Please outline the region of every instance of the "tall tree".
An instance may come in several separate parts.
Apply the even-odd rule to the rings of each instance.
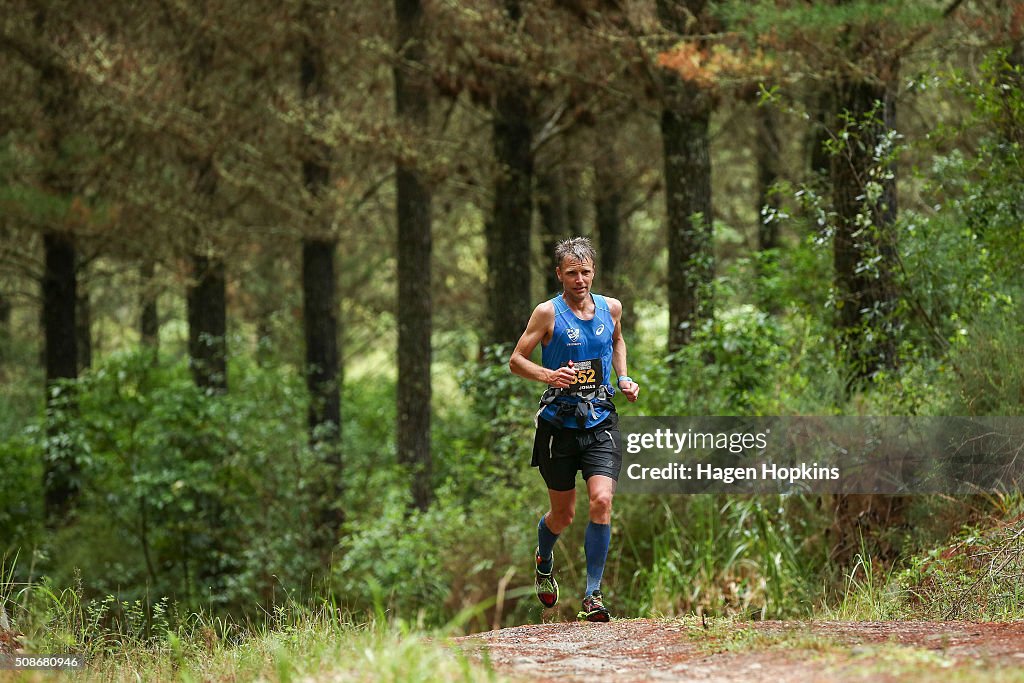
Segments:
[[[898,80],[901,54],[933,28],[940,16],[934,5],[875,0],[864,3],[835,0],[808,6],[788,15],[789,25],[780,26],[771,2],[761,14],[761,27],[771,24],[784,41],[796,46],[821,45],[825,48],[815,52],[816,65],[800,63],[804,71],[809,66],[828,77],[811,87],[811,166],[817,181],[826,183],[830,206],[836,308],[834,322],[842,358],[847,362],[851,383],[896,365],[898,294],[893,276],[897,266],[895,223],[897,212],[896,169],[893,163],[896,115],[895,87]],[[871,529],[899,527],[906,520],[907,497],[845,494],[833,498],[832,556],[840,562],[849,561]],[[795,63],[808,58],[798,46],[788,53]],[[873,549],[882,557],[893,557],[893,547]],[[960,2],[954,0],[945,13],[946,17]]]
[[[622,224],[624,193],[622,170],[617,155],[609,144],[608,154],[600,158],[594,169],[595,187],[595,223],[600,249],[600,262],[599,267],[604,285],[614,296],[621,297]]]
[[[712,221],[711,170],[709,128],[713,104],[711,92],[695,78],[688,78],[682,69],[664,68],[663,73],[663,104],[661,119],[668,234],[669,351],[675,351],[690,342],[695,326],[713,316],[712,284],[714,264]],[[686,0],[682,2],[657,0],[658,15],[665,30],[687,42],[681,44],[676,54],[698,50],[702,41],[698,36],[707,31],[706,0]],[[662,62],[668,67],[671,59]]]
[[[11,331],[12,304],[8,298],[2,293],[0,293],[0,342],[9,338]]]
[[[417,164],[400,157],[396,165],[396,209],[398,229],[398,335],[397,444],[399,461],[408,466],[413,474],[413,500],[418,509],[426,510],[432,496],[431,479],[431,388],[432,278],[431,274],[432,238],[431,191]],[[400,126],[409,137],[410,144],[421,148],[429,124],[430,102],[430,83],[425,65],[427,33],[421,0],[395,0],[397,24],[397,51],[400,59],[394,70],[396,110]]]
[[[757,171],[757,184],[758,248],[763,251],[778,247],[780,221],[773,214],[780,206],[778,194],[772,190],[780,177],[780,169],[782,148],[778,128],[778,116],[773,106],[769,103],[764,103],[757,107],[755,114],[756,137],[755,152]]]
[[[92,322],[92,306],[87,284],[87,277],[83,276],[87,272],[85,261],[79,257],[77,271],[78,285],[76,293],[76,309],[77,363],[79,373],[91,368],[93,357]]]
[[[209,242],[209,227],[201,222],[214,216],[219,179],[212,148],[195,146],[187,155],[194,201],[198,209],[198,222],[191,226],[193,243],[189,251],[190,277],[186,297],[189,332],[188,346],[191,369],[196,386],[216,392],[226,392],[228,388],[227,355],[226,271],[224,261]],[[206,81],[213,65],[217,44],[205,27],[200,27],[192,40],[185,67],[186,100],[192,110],[208,120],[213,118],[213,93],[209,92]]]
[[[76,187],[72,164],[68,152],[68,141],[75,129],[74,115],[78,108],[79,92],[73,76],[51,47],[50,37],[55,28],[52,24],[61,19],[52,15],[45,6],[34,10],[32,20],[36,43],[20,42],[18,36],[4,34],[3,47],[13,51],[35,69],[38,75],[38,97],[42,110],[46,144],[42,153],[44,168],[40,190],[46,195],[70,206]],[[78,373],[76,306],[78,300],[77,281],[77,252],[73,227],[75,223],[68,210],[50,220],[44,231],[44,271],[42,281],[42,310],[48,414],[52,416],[58,408],[73,411],[74,399],[56,385],[63,381],[77,379]],[[80,488],[78,454],[68,448],[57,421],[48,422],[48,445],[44,466],[44,499],[47,524],[58,525],[67,518],[75,504]]]
[[[78,361],[76,323],[77,282],[75,273],[76,257],[73,239],[68,234],[54,231],[44,234],[45,268],[42,283],[43,318],[48,412],[59,408],[66,409],[71,407],[57,385],[62,381],[76,379],[78,375]],[[60,427],[55,421],[49,421],[50,431],[44,469],[44,498],[46,515],[49,525],[59,524],[69,514],[79,493],[79,468],[75,453],[68,451],[60,437]]]
[[[11,327],[12,311],[12,305],[9,299],[2,293],[0,293],[0,381],[4,381],[4,365],[10,360],[10,349],[13,336]]]
[[[302,241],[302,283],[306,362],[306,381],[310,399],[309,410],[310,441],[322,455],[326,479],[317,489],[314,542],[323,559],[327,560],[336,542],[344,514],[341,504],[343,469],[341,442],[340,360],[337,317],[338,313],[336,261],[337,241],[331,230],[333,208],[329,200],[331,148],[322,140],[308,135],[303,142],[304,155],[301,161],[302,182],[311,202],[309,222]],[[300,97],[317,117],[325,115],[329,96],[324,47],[328,41],[322,9],[303,3],[300,19],[303,31],[299,61]]]
[[[561,285],[555,274],[554,267],[550,265],[556,244],[570,235],[569,219],[568,190],[564,181],[563,168],[559,165],[549,165],[537,174],[537,207],[541,225],[541,244],[543,259],[544,291],[546,295],[554,295],[561,291]]]
[[[494,183],[494,203],[492,213],[485,226],[488,275],[488,311],[491,321],[488,339],[490,343],[510,344],[515,342],[524,329],[532,308],[530,254],[533,199],[533,182],[534,168],[533,141],[534,135],[530,88],[523,74],[511,73],[498,84],[493,113],[492,133],[494,156],[498,166]],[[505,17],[513,34],[523,31],[523,11],[519,0],[504,0]]]
[[[140,268],[140,277],[142,284],[142,293],[140,297],[140,305],[141,311],[139,323],[140,338],[143,345],[154,350],[159,348],[159,313],[157,297],[154,287],[155,269],[155,262],[151,259],[145,259]]]
[[[619,150],[613,142],[609,142],[603,153],[598,156],[594,168],[594,219],[600,249],[599,268],[603,288],[613,296],[622,299],[622,326],[630,335],[636,326],[634,299],[627,287],[625,271],[632,245],[624,233],[630,209],[626,205],[631,179],[627,177]]]
[[[886,144],[895,128],[895,101],[893,94],[897,64],[891,63],[890,68],[874,74],[849,74],[836,79],[836,130],[844,128],[843,144],[832,157],[829,177],[836,220],[833,242],[833,256],[837,302],[837,324],[846,359],[855,377],[865,376],[896,365],[895,311],[898,301],[893,276],[897,258],[894,225],[897,213],[896,176],[889,160],[884,157]]]
[[[226,338],[226,269],[222,260],[217,256],[194,251],[189,254],[191,277],[186,294],[187,316],[189,334],[188,345],[190,365],[195,385],[216,392],[226,392],[228,387]]]
[[[828,147],[835,108],[833,87],[831,83],[813,83],[810,97],[809,110],[811,125],[805,134],[808,168],[813,178],[819,178],[828,174],[831,162]]]

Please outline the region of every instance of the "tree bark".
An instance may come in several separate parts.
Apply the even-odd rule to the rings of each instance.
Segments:
[[[599,275],[602,279],[603,286],[612,296],[621,297],[621,280],[620,276],[621,256],[621,217],[624,192],[621,183],[621,176],[614,161],[607,158],[600,168],[595,168],[596,191],[595,208],[595,223],[600,251]]]
[[[812,124],[806,135],[807,161],[812,177],[816,178],[826,176],[830,173],[831,161],[831,156],[826,146],[830,138],[830,127],[835,124],[832,119],[835,109],[835,95],[832,87],[826,86],[811,94],[812,101],[811,108]]]
[[[622,216],[626,192],[622,184],[623,172],[614,155],[610,155],[604,162],[594,169],[596,183],[595,222],[600,250],[598,275],[601,279],[601,288],[612,296],[620,299],[622,304],[621,322],[623,330],[635,330],[635,318],[632,298],[624,291],[625,285],[622,269],[625,246],[622,240],[623,223]]]
[[[497,95],[493,121],[493,142],[495,158],[499,167],[495,184],[495,197],[492,218],[486,223],[487,259],[489,279],[488,311],[491,321],[487,343],[513,345],[524,330],[532,310],[530,242],[532,221],[533,135],[529,88],[520,81],[501,84]],[[506,0],[505,7],[508,18],[516,25],[522,19],[522,11],[517,1]]]
[[[340,432],[339,355],[337,340],[337,319],[335,258],[336,244],[334,240],[305,239],[302,248],[303,264],[302,269],[307,372],[307,387],[310,393],[309,424],[311,442],[315,444],[338,444]]]
[[[844,148],[831,159],[830,181],[836,218],[833,253],[837,302],[836,324],[842,352],[855,380],[896,366],[895,310],[898,299],[892,275],[896,265],[896,242],[893,228],[897,213],[896,181],[894,172],[879,180],[872,181],[871,169],[885,163],[874,158],[877,144],[895,125],[895,105],[891,90],[882,83],[847,79],[837,82],[836,99],[837,131],[841,115],[845,114],[855,123]],[[868,186],[870,182],[881,182],[881,191],[875,200]]]
[[[157,297],[153,287],[153,281],[155,274],[155,265],[153,261],[147,260],[141,266],[140,273],[143,285],[143,290],[140,299],[141,309],[140,322],[140,335],[142,345],[156,351],[159,347],[159,315]]]
[[[198,387],[218,393],[225,393],[228,388],[226,332],[226,289],[225,266],[222,260],[194,245],[189,257],[191,272],[191,280],[186,292],[186,302],[189,331],[189,360],[194,382]],[[185,88],[190,105],[204,114],[209,107],[202,99],[202,90],[216,52],[216,43],[201,32],[194,37],[187,57],[185,72]],[[187,161],[193,173],[193,191],[200,214],[212,215],[219,181],[212,154],[207,152],[188,156]],[[194,225],[194,239],[199,241],[204,231],[202,225]]]
[[[712,223],[711,170],[709,144],[709,128],[712,105],[710,94],[697,83],[680,78],[675,72],[663,70],[665,97],[661,118],[661,131],[664,157],[668,234],[669,352],[676,351],[691,341],[695,327],[713,316],[713,289],[714,263]],[[658,0],[659,16],[665,29],[684,36],[692,31],[688,19],[700,16],[706,2],[691,0],[681,4]]]
[[[63,389],[58,386],[62,381],[78,379],[77,293],[77,248],[67,222],[62,221],[49,228],[43,235],[44,272],[41,284],[48,442],[44,460],[44,510],[47,527],[54,528],[69,519],[80,491],[80,467],[74,445],[63,438],[62,420],[71,418],[75,410],[73,388]],[[66,71],[49,59],[32,64],[39,70],[39,98],[42,106],[48,151],[51,157],[44,174],[44,188],[61,200],[71,200],[75,191],[74,177],[66,170],[63,143],[69,131],[74,129],[73,113],[77,110],[78,94]],[[41,6],[36,9],[34,25],[41,38],[48,33],[49,7]]]
[[[221,258],[194,249],[189,255],[191,270],[191,281],[186,294],[187,315],[189,328],[189,359],[194,382],[198,387],[218,393],[225,393],[228,387],[226,333],[226,287],[225,266]],[[212,210],[217,191],[218,178],[212,155],[208,154],[189,159],[194,176],[193,189],[201,210]],[[204,34],[195,38],[186,75],[186,89],[189,94],[197,96],[211,66],[217,46]],[[193,105],[202,112],[206,107],[200,101]],[[202,234],[201,226],[195,226],[196,234]]]
[[[77,288],[76,311],[77,359],[79,374],[91,368],[93,356],[92,323],[92,316],[91,301],[88,290],[84,287],[84,283],[80,282]]]
[[[685,110],[681,104],[663,110],[661,120],[668,218],[669,351],[675,351],[691,341],[694,329],[700,322],[713,316],[712,285],[714,266],[711,203],[711,171],[708,132],[711,108],[697,86],[680,82],[671,86],[682,96],[678,101],[689,100],[690,104]]]
[[[9,347],[12,337],[11,323],[12,313],[12,306],[9,300],[0,292],[0,365],[8,360],[9,352]]]
[[[66,403],[67,395],[57,386],[61,381],[77,379],[78,359],[76,325],[77,284],[76,279],[76,251],[70,235],[50,231],[44,235],[45,268],[42,283],[45,367],[47,392],[48,430],[50,438],[60,436],[59,421],[53,419],[53,410],[65,411],[73,407]],[[80,472],[75,453],[69,450],[61,439],[51,438],[44,466],[44,502],[47,521],[51,527],[67,518],[79,493],[79,478]]]
[[[562,286],[555,273],[554,253],[557,243],[570,236],[567,194],[561,168],[556,166],[539,173],[537,179],[537,202],[542,228],[541,241],[545,267],[544,272],[545,295],[549,297],[559,294],[562,290]]]
[[[398,231],[398,341],[397,442],[399,462],[407,466],[412,474],[413,503],[421,510],[426,510],[433,495],[432,488],[431,422],[432,296],[431,288],[432,222],[431,191],[417,165],[400,161],[396,168],[397,193],[396,208]],[[424,75],[426,29],[420,0],[395,0],[397,23],[398,49],[403,61],[394,70],[397,115],[416,145],[427,130],[429,123],[429,82]]]
[[[566,217],[568,229],[568,236],[584,236],[585,232],[584,219],[584,203],[580,192],[581,180],[581,170],[571,164],[564,167],[561,175],[564,189],[566,210]],[[561,291],[560,282],[556,290]]]
[[[336,239],[306,239],[302,243],[302,279],[307,388],[310,398],[308,417],[310,441],[319,454],[324,467],[323,478],[312,487],[314,528],[310,537],[313,549],[319,555],[321,565],[327,568],[345,518],[342,503],[344,470],[341,443],[340,367],[338,341],[335,261]]]
[[[189,329],[189,350],[190,366],[195,384],[199,387],[222,394],[228,390],[226,335],[226,280],[224,263],[220,259],[194,253],[191,256],[192,282],[187,291],[187,314]]]
[[[762,251],[778,248],[778,227],[780,222],[774,214],[780,207],[779,197],[772,190],[779,177],[781,146],[778,133],[778,124],[775,109],[769,104],[765,103],[756,108],[756,154],[758,185],[758,201],[757,205],[758,225],[758,247]]]
[[[320,454],[324,469],[324,481],[318,483],[313,492],[315,528],[311,537],[314,550],[319,553],[322,564],[327,565],[344,521],[344,511],[341,504],[343,490],[343,462],[341,446],[341,371],[338,330],[337,278],[335,264],[337,241],[330,233],[331,214],[324,200],[329,189],[331,151],[325,143],[311,137],[306,140],[306,151],[302,163],[303,183],[313,202],[310,214],[311,227],[302,243],[302,281],[307,390],[310,398],[308,417],[310,441]],[[299,62],[299,84],[302,98],[322,114],[326,110],[327,90],[325,68],[323,18],[308,4],[303,11],[307,32],[302,44]]]

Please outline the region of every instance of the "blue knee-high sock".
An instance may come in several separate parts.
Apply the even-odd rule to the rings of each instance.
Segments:
[[[552,551],[554,546],[560,536],[550,531],[545,522],[546,515],[541,517],[538,527],[538,554],[542,558],[542,562],[537,565],[537,570],[545,574],[550,573],[552,569],[553,559]]]
[[[599,590],[610,543],[610,524],[599,524],[591,521],[586,528],[584,542],[587,567],[587,582],[586,595],[590,595],[595,590]]]

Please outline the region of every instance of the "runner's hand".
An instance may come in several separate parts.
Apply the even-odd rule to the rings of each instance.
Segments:
[[[557,388],[567,388],[572,384],[576,376],[575,370],[570,361],[570,365],[561,367],[551,373],[548,380],[548,384]]]
[[[624,382],[619,382],[619,388],[626,397],[629,402],[634,402],[637,400],[640,388],[638,384],[634,382]]]

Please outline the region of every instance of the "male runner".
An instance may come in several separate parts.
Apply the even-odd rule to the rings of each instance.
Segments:
[[[538,523],[538,546],[536,552],[536,592],[543,606],[551,608],[558,602],[558,586],[553,574],[553,548],[560,534],[573,520],[576,499],[575,488],[577,471],[582,471],[589,497],[589,522],[585,534],[587,585],[578,618],[606,623],[611,618],[599,589],[610,542],[611,506],[622,459],[617,415],[611,399],[616,385],[631,403],[637,399],[639,387],[627,374],[627,352],[620,325],[622,306],[618,300],[590,293],[595,271],[596,255],[589,239],[578,237],[560,242],[555,249],[556,274],[563,287],[563,293],[537,306],[509,361],[513,374],[547,384],[538,413],[532,465],[537,466],[548,487],[550,509]],[[529,360],[537,344],[542,343],[542,366]],[[617,381],[610,382],[613,367]]]

